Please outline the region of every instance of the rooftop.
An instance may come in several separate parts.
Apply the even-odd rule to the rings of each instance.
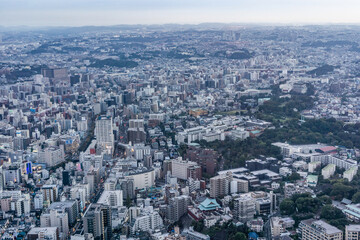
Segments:
[[[214,210],[218,208],[221,208],[221,206],[217,203],[215,199],[211,199],[207,198],[201,203],[200,202],[199,209],[203,211],[207,211]]]
[[[360,225],[351,224],[346,226],[346,230],[351,231],[355,231],[359,232],[360,230]]]

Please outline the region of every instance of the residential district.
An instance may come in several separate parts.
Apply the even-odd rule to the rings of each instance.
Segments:
[[[256,239],[351,240],[360,239],[360,176],[358,171],[360,152],[360,46],[360,28],[355,26],[274,27],[205,24],[199,25],[131,26],[64,28],[11,31],[2,29],[0,44],[0,239],[102,240],[119,239],[177,239],[186,240],[229,239]]]

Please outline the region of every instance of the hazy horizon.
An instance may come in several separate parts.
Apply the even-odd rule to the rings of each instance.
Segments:
[[[360,8],[360,2],[355,0],[255,0],[250,1],[238,0],[198,0],[194,1],[186,0],[117,0],[80,0],[72,1],[68,0],[58,1],[34,0],[0,0],[0,25],[7,27],[18,26],[41,27],[64,27],[130,25],[141,24],[145,25],[160,24],[190,24],[213,23],[268,24],[291,25],[298,24],[302,25],[311,24],[360,24],[360,17],[357,12]]]

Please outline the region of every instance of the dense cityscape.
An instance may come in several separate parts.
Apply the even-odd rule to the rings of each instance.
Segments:
[[[0,239],[100,240],[121,239],[187,240],[229,239],[234,240],[256,239],[351,240],[360,239],[360,173],[358,169],[360,156],[360,25],[272,26],[227,24],[169,25],[122,25],[103,27],[65,27],[22,29],[0,28],[0,200]]]

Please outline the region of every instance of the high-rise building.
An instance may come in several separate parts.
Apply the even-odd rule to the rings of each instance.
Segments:
[[[239,221],[244,223],[248,221],[253,219],[255,214],[256,214],[256,201],[252,198],[250,194],[244,194],[239,197],[240,198],[235,199],[234,204],[234,215]]]
[[[43,68],[42,70],[41,68],[41,72],[43,76],[44,77],[60,79],[67,78],[68,76],[67,70],[63,68]]]
[[[100,204],[91,204],[88,208],[83,218],[84,232],[87,233],[92,233],[95,239],[104,240],[110,240],[112,236],[111,214],[111,210],[109,206],[107,206]]]
[[[122,190],[123,194],[123,199],[133,199],[135,197],[134,188],[134,179],[128,178],[130,179],[119,179],[118,185],[119,184],[118,188]]]
[[[19,184],[17,183],[21,182],[21,174],[20,169],[16,166],[11,166],[7,169],[3,169],[3,171],[5,183],[7,185],[11,183],[14,184]]]
[[[117,208],[123,206],[123,197],[122,190],[116,190],[112,191],[103,191],[98,201],[96,202],[99,204],[101,204]]]
[[[48,166],[46,167],[52,167],[57,165],[65,161],[65,156],[63,144],[59,146],[54,146],[48,147],[38,152],[38,162],[40,163],[44,163]]]
[[[155,185],[155,170],[153,169],[148,169],[145,168],[141,169],[136,169],[138,170],[131,173],[127,176],[124,178],[128,179],[132,179],[134,184],[134,190],[148,188],[146,187],[151,187]]]
[[[71,185],[70,172],[71,171],[66,171],[66,170],[62,172],[62,178],[64,187],[65,186],[69,186]]]
[[[187,208],[190,203],[190,197],[188,196],[183,195],[181,196],[180,196],[169,199],[169,203],[167,207],[166,216],[166,218],[174,222],[178,221],[184,214],[186,214],[188,209]]]
[[[142,119],[130,119],[129,122],[129,128],[144,128],[144,120]]]
[[[59,235],[61,240],[63,240],[68,239],[69,231],[68,217],[68,213],[64,210],[60,209],[59,210],[53,209],[46,213],[42,214],[40,218],[40,223],[41,227],[45,228],[46,227],[57,227],[59,230]]]
[[[108,116],[99,116],[96,121],[95,134],[97,142],[103,149],[104,150],[109,153],[112,153],[114,148],[114,139],[113,128],[112,117]]]
[[[228,195],[230,192],[230,184],[232,180],[232,174],[231,172],[227,172],[229,173],[219,175],[214,177],[210,179],[210,197],[215,198],[216,198]]]
[[[42,188],[43,195],[44,199],[44,201],[47,201],[51,203],[56,201],[58,197],[58,189],[57,185],[44,185]]]
[[[17,216],[20,217],[20,216],[29,214],[31,209],[30,204],[30,196],[28,194],[24,194],[24,197],[22,197],[16,200],[15,203],[15,208]]]
[[[79,201],[75,200],[66,200],[68,201],[56,202],[52,203],[49,208],[49,210],[60,210],[63,212],[67,212],[68,216],[68,224],[71,226],[75,224],[80,214],[80,210]]]
[[[249,184],[247,180],[233,178],[233,179],[230,184],[230,192],[233,193],[244,193],[249,192]]]
[[[360,225],[350,224],[352,225],[347,225],[345,229],[345,240],[356,240],[360,239]]]
[[[171,166],[172,176],[182,180],[186,180],[190,177],[194,179],[200,179],[201,177],[201,169],[198,165],[197,163],[189,161],[183,161],[182,158],[177,158],[179,159],[173,159],[171,163]]]
[[[304,240],[315,240],[313,239],[322,240],[342,240],[343,238],[343,232],[339,229],[321,220],[312,219],[308,219],[300,222],[299,226],[299,230],[301,234],[301,239]]]
[[[37,193],[35,197],[34,198],[34,206],[35,210],[42,210],[43,208],[43,200],[44,202],[43,194],[41,193]]]

